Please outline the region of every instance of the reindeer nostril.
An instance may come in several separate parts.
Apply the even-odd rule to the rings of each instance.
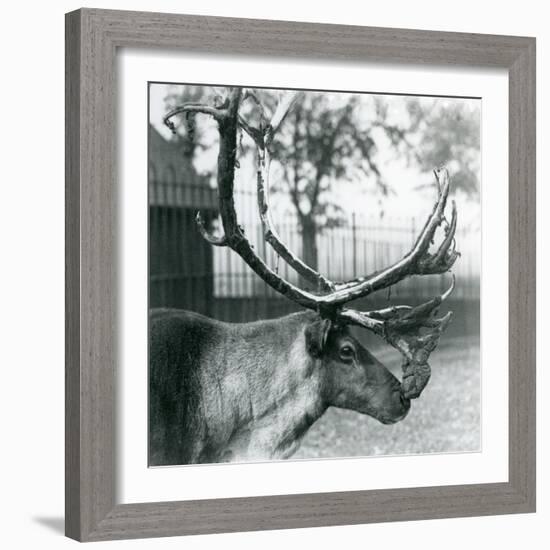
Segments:
[[[402,391],[399,391],[399,396],[400,402],[403,408],[408,410],[410,407],[410,399],[406,398]]]

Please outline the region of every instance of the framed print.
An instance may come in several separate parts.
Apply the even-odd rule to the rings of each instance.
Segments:
[[[82,541],[531,512],[535,502],[535,40],[527,38],[85,9],[67,15],[66,319],[66,534]]]

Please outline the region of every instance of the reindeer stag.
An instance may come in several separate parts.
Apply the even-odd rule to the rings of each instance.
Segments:
[[[410,251],[400,260],[381,271],[344,282],[332,282],[300,260],[278,236],[270,216],[268,196],[272,140],[297,96],[290,94],[283,96],[268,125],[258,128],[249,124],[238,111],[248,97],[259,103],[253,92],[234,87],[217,107],[188,102],[166,115],[165,123],[174,131],[173,117],[182,113],[201,113],[215,118],[220,135],[217,177],[220,215],[224,234],[217,237],[208,231],[199,213],[196,218],[200,233],[213,246],[229,247],[270,287],[307,310],[277,319],[240,324],[222,323],[191,312],[164,309],[151,311],[150,370],[150,436],[149,459],[151,465],[287,458],[295,452],[308,428],[331,406],[351,409],[391,424],[404,418],[410,409],[410,400],[419,397],[430,378],[429,357],[450,320],[451,312],[438,319],[437,309],[453,290],[455,277],[446,293],[416,307],[402,305],[364,312],[346,306],[349,302],[390,286],[412,275],[440,274],[450,270],[458,256],[454,239],[457,217],[454,201],[450,223],[445,216],[450,181],[446,170],[434,170],[438,192],[434,208]],[[255,252],[237,218],[233,195],[238,133],[242,128],[253,140],[257,149],[257,189],[259,213],[266,242],[304,279],[310,282],[315,290],[300,289],[270,268]],[[376,333],[403,355],[401,382],[350,334],[351,324]],[[438,227],[445,234],[434,252],[429,251]]]

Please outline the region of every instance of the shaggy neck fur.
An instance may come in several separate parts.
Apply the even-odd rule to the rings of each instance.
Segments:
[[[217,459],[225,461],[256,461],[285,458],[293,454],[298,448],[302,438],[313,423],[323,414],[327,407],[322,398],[322,373],[319,359],[314,359],[307,352],[304,332],[312,314],[300,313],[276,320],[277,330],[265,323],[236,325],[226,338],[223,366],[208,373],[216,379],[214,384],[203,385],[217,390],[204,397],[204,406],[215,412],[215,418],[224,418],[222,433],[213,433],[214,427],[207,427],[207,433],[218,440],[215,445],[220,451]]]

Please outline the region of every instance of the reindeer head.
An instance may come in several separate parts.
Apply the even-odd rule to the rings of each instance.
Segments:
[[[219,209],[225,235],[219,237],[210,234],[197,213],[197,223],[204,238],[214,246],[228,246],[239,255],[252,270],[277,292],[305,308],[318,312],[320,318],[343,327],[355,325],[373,332],[397,349],[403,356],[403,378],[401,384],[388,372],[380,375],[382,366],[355,340],[350,340],[356,357],[375,379],[384,380],[386,391],[391,393],[391,413],[372,414],[384,421],[395,421],[406,414],[410,400],[419,396],[430,378],[429,355],[437,346],[440,336],[450,321],[451,313],[439,318],[436,313],[441,303],[454,289],[454,276],[449,289],[442,295],[417,306],[400,305],[379,310],[361,311],[347,307],[350,302],[386,288],[410,276],[436,274],[449,271],[459,255],[456,251],[454,238],[457,220],[456,206],[453,201],[450,223],[444,216],[450,185],[447,170],[439,169],[434,171],[438,192],[434,208],[410,251],[401,259],[383,270],[344,282],[331,281],[301,261],[280,239],[270,218],[268,197],[270,164],[270,147],[275,134],[295,100],[296,95],[289,94],[281,100],[268,125],[258,128],[250,126],[239,114],[239,105],[249,97],[259,103],[252,92],[243,93],[242,89],[234,88],[229,91],[227,100],[217,107],[193,103],[180,106],[165,117],[165,123],[173,129],[172,117],[180,113],[202,113],[213,117],[218,123],[220,146],[218,157],[218,187]],[[268,266],[255,252],[238,221],[233,198],[234,177],[238,129],[243,129],[255,142],[258,155],[257,185],[259,214],[263,227],[265,239],[281,257],[300,275],[314,285],[315,291],[304,290],[286,280]],[[429,252],[436,232],[441,226],[445,235],[435,251]],[[333,338],[352,338],[347,330],[333,331]],[[334,342],[330,353],[339,354],[341,364],[343,348]],[[344,397],[333,396],[336,404]],[[353,402],[353,396],[347,395],[348,402]],[[378,397],[374,396],[372,403],[378,402]],[[373,413],[371,408],[363,412]]]
[[[349,325],[317,316],[314,320],[308,323],[305,332],[306,347],[309,354],[315,360],[321,385],[322,402],[326,405],[353,410],[370,416],[385,424],[395,423],[406,416],[410,407],[410,400],[404,396],[399,380],[351,334]]]

